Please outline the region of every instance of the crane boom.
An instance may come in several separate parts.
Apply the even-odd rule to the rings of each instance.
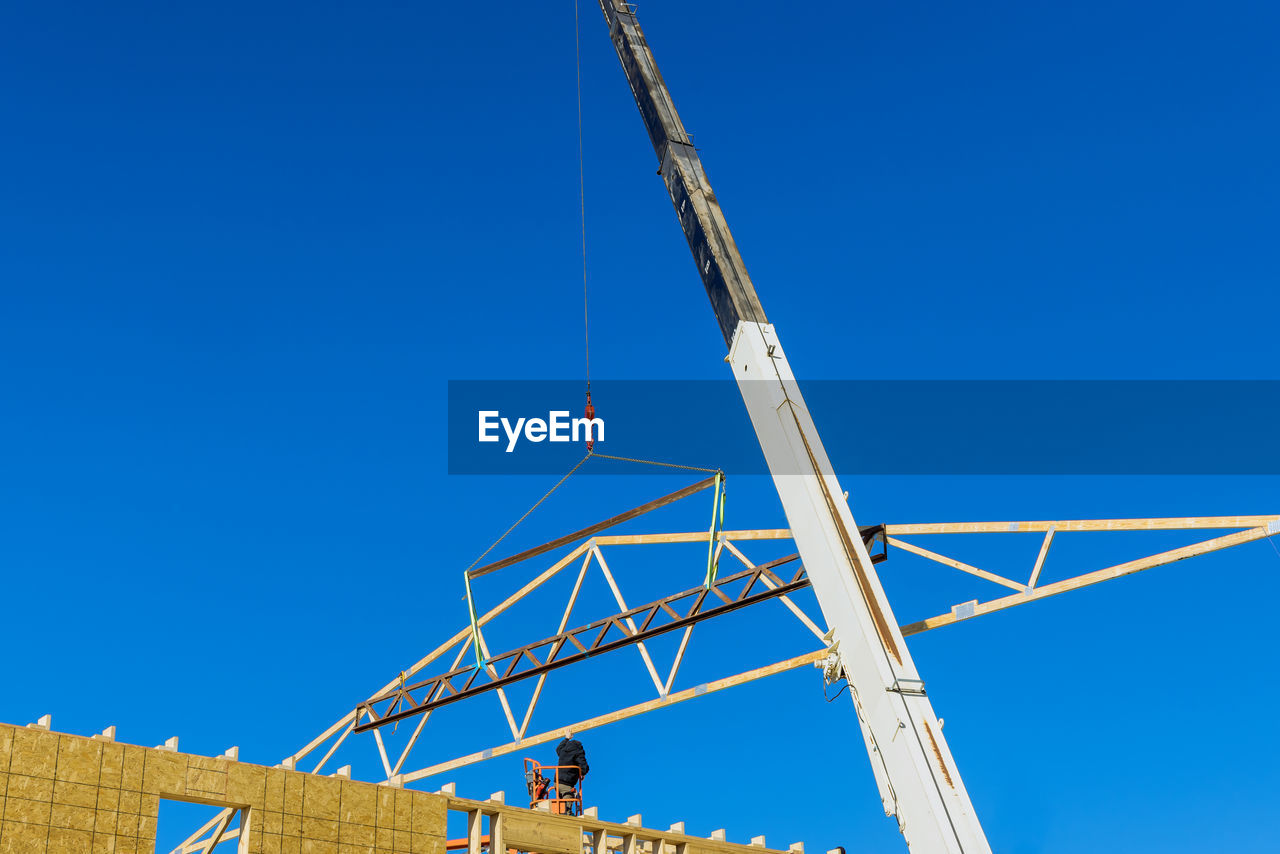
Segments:
[[[620,0],[599,0],[609,32],[656,153],[663,178],[729,350],[728,358],[767,462],[796,543],[830,630],[832,669],[845,675],[886,813],[895,817],[911,851],[987,853],[991,851],[869,556],[773,326],[769,323],[696,151],[690,141],[631,6]]]

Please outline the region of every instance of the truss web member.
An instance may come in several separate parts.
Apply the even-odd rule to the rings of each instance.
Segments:
[[[557,765],[561,767],[558,773],[557,795],[562,798],[573,792],[580,780],[585,777],[590,769],[582,742],[573,738],[572,730],[566,729],[563,734],[563,740],[556,746]]]

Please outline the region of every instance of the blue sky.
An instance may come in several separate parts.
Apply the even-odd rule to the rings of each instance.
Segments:
[[[5,588],[3,720],[21,724],[52,711],[56,729],[86,733],[117,723],[121,740],[151,745],[177,733],[185,749],[274,764],[464,622],[460,571],[550,484],[545,477],[447,477],[443,446],[448,379],[576,378],[583,374],[573,11],[568,1],[488,8],[477,4],[39,4],[0,12],[0,156],[7,165],[0,210],[0,442],[0,564]],[[796,371],[813,379],[1274,379],[1280,131],[1273,3],[821,4],[646,2],[640,17]],[[1266,541],[917,637],[910,643],[994,848],[1011,852],[1259,850],[1274,846],[1276,666],[1271,632],[1280,556]],[[639,812],[652,827],[684,819],[692,832],[874,850],[902,850],[892,822],[882,816],[849,705],[823,703],[815,672],[798,672],[588,734],[590,799],[614,820]],[[721,378],[723,346],[598,12],[584,3],[582,52],[593,374],[621,379]],[[1276,477],[859,477],[844,479],[859,522],[1277,513]],[[698,630],[683,686],[811,649],[779,605]],[[520,530],[511,547],[539,542],[677,487],[678,477],[597,477],[574,480]],[[624,653],[551,678],[534,730],[645,699],[636,655]],[[985,593],[904,554],[882,568],[890,597],[904,622]],[[445,758],[502,741],[497,705],[483,700],[430,726],[421,758]],[[1187,542],[1188,537],[1153,535],[1057,545],[1045,574],[1059,577]],[[619,562],[620,582],[634,603],[698,583],[698,556]],[[772,527],[784,521],[767,479],[748,476],[730,484],[729,527]],[[1017,573],[1035,557],[1036,540],[947,545],[958,558]],[[520,788],[514,757],[453,774],[463,795]],[[551,595],[494,637],[496,646],[551,633],[559,615]],[[700,528],[709,508],[697,499],[633,530]],[[480,602],[496,603],[522,579],[517,569],[476,585]],[[732,410],[685,414],[693,431],[746,419]],[[347,761],[372,778],[374,748],[358,742]],[[819,424],[828,446],[841,448],[841,424]],[[581,613],[608,605],[595,587]]]

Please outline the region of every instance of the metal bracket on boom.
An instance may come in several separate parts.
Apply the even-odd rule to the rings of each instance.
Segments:
[[[886,691],[917,696],[926,696],[924,680],[915,679],[897,678],[892,686],[886,688]]]
[[[824,635],[822,639],[828,643],[825,658],[814,662],[814,667],[819,668],[823,671],[824,682],[828,685],[832,684],[842,677],[842,666],[839,654],[840,641],[834,639],[835,629],[830,629]]]
[[[860,526],[859,532],[869,552],[872,563],[877,564],[888,559],[888,551],[887,536],[884,524],[868,526]],[[873,552],[878,542],[880,550]],[[847,499],[847,492],[844,497]]]

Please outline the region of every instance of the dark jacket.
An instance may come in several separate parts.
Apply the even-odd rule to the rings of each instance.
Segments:
[[[572,786],[576,786],[581,776],[585,776],[590,769],[582,743],[575,739],[563,739],[556,747],[557,765],[564,766],[575,766],[577,767],[562,768],[559,772],[559,783]]]

